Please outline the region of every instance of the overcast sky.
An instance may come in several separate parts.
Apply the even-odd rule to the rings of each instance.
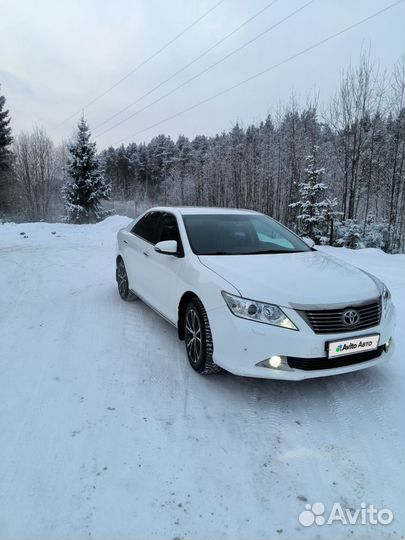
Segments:
[[[109,0],[0,0],[0,85],[11,113],[13,131],[29,130],[35,125],[45,128],[56,142],[70,136],[79,115],[63,123],[65,119],[115,83],[216,4],[220,0]],[[319,90],[321,103],[325,103],[335,91],[341,70],[351,62],[357,63],[361,49],[370,50],[372,57],[379,61],[382,68],[391,68],[404,51],[404,5],[400,4],[358,27],[234,90],[159,126],[137,133],[286,58],[390,4],[394,0],[315,0],[305,8],[253,43],[161,101],[96,139],[100,148],[121,142],[148,140],[162,131],[176,139],[180,132],[191,137],[197,134],[210,134],[229,129],[236,120],[245,125],[261,120],[280,104],[287,102],[293,90],[304,102],[311,89]],[[169,77],[267,5],[271,0],[225,0],[190,30],[110,92],[84,110],[91,127],[95,127]],[[306,4],[309,0],[277,0],[270,8],[169,82],[94,132],[100,132],[163,95]]]

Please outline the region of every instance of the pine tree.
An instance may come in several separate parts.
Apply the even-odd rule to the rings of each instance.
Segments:
[[[311,155],[306,156],[305,181],[298,183],[299,194],[302,199],[288,205],[292,208],[298,208],[300,212],[297,218],[299,221],[299,233],[313,238],[317,241],[321,241],[325,244],[325,236],[327,225],[333,214],[333,208],[337,205],[336,200],[327,198],[325,196],[328,187],[322,180],[325,174],[325,169],[318,167],[318,146],[314,145],[313,150]]]
[[[347,247],[353,249],[358,249],[364,247],[364,244],[362,240],[362,229],[356,219],[349,219],[349,218],[337,224],[337,238],[336,243],[338,246]]]
[[[4,109],[6,100],[4,96],[0,95],[0,170],[5,169],[9,166],[11,159],[11,152],[9,147],[12,142],[11,130],[10,123],[9,111]]]
[[[100,201],[103,199],[110,199],[111,185],[105,180],[99,159],[96,152],[96,142],[90,142],[91,134],[87,122],[82,117],[78,126],[78,131],[75,140],[69,147],[70,157],[67,172],[69,179],[62,190],[65,201],[65,208],[67,212],[68,221],[72,223],[89,223],[101,220],[110,213],[103,209]]]
[[[7,212],[10,208],[13,201],[12,191],[15,187],[13,182],[11,181],[12,177],[11,167],[12,159],[12,153],[9,147],[13,140],[11,133],[9,111],[4,109],[6,100],[4,96],[0,95],[0,216]]]

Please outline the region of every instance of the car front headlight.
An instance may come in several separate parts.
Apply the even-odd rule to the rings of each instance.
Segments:
[[[364,270],[362,270],[368,277],[372,279],[377,287],[381,300],[382,315],[383,317],[387,316],[388,312],[389,312],[392,305],[391,302],[391,294],[387,286],[380,279]]]
[[[391,295],[390,291],[384,282],[383,282],[377,278],[376,279],[376,283],[378,287],[381,299],[382,314],[385,318],[389,310],[391,301]]]
[[[264,303],[232,295],[222,290],[222,295],[228,307],[233,314],[238,317],[262,323],[281,327],[293,330],[299,330],[295,325],[277,305]]]
[[[391,298],[391,294],[387,286],[383,283],[382,284],[382,289],[381,293],[382,305],[383,314],[385,315],[388,311],[389,305]]]

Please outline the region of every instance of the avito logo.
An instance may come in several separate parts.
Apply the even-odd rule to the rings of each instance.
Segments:
[[[305,509],[299,515],[298,519],[300,524],[304,527],[330,525],[336,522],[339,522],[344,525],[368,524],[375,525],[389,525],[394,519],[394,514],[390,509],[386,508],[379,509],[364,502],[361,503],[359,508],[343,508],[340,503],[334,503],[329,513],[327,512],[325,506],[322,502],[315,502],[314,504],[305,504]]]

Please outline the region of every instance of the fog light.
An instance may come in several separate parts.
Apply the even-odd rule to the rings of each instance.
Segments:
[[[278,368],[281,364],[282,360],[280,356],[277,355],[275,356],[270,357],[269,362],[269,363],[272,368]]]
[[[287,370],[289,369],[286,357],[284,356],[275,355],[256,364],[257,366],[262,367],[283,370]]]
[[[384,345],[384,348],[385,352],[388,352],[391,346],[392,340],[391,336]]]

